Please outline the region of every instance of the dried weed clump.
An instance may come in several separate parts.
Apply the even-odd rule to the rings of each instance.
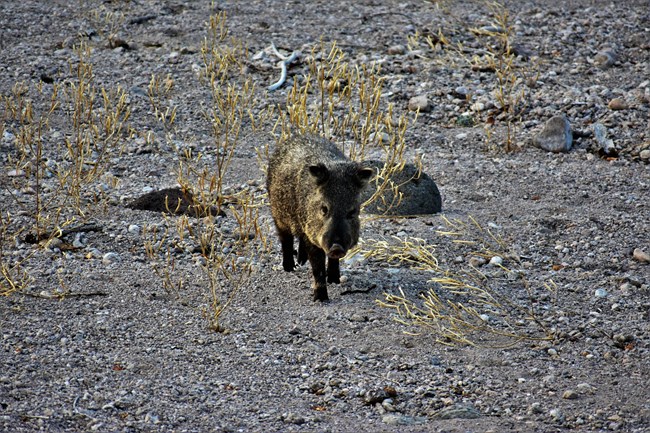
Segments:
[[[450,255],[472,257],[470,261],[444,266],[440,265],[436,255],[436,246],[424,240],[412,238],[387,241],[370,240],[363,243],[358,252],[366,257],[388,263],[403,264],[433,276],[428,279],[429,287],[416,298],[408,294],[400,287],[399,294],[385,294],[385,299],[377,302],[382,307],[394,309],[397,322],[432,332],[440,343],[448,345],[461,344],[473,345],[512,344],[524,340],[544,340],[554,338],[554,331],[547,324],[540,308],[535,308],[541,292],[549,298],[555,298],[555,285],[551,280],[538,288],[534,287],[527,281],[523,272],[507,268],[504,263],[519,264],[517,255],[509,253],[506,243],[489,228],[485,228],[472,218],[467,221],[456,219],[452,220],[442,217],[446,229],[436,231],[439,236],[450,241]],[[491,263],[482,267],[476,263]]]
[[[449,2],[435,2],[444,17],[448,17],[449,21],[447,25],[438,29],[437,34],[422,35],[418,33],[408,38],[408,46],[413,51],[428,48],[436,62],[455,68],[468,68],[470,77],[481,75],[493,78],[487,81],[486,90],[491,96],[492,105],[487,107],[483,104],[472,104],[468,115],[483,122],[486,135],[486,142],[489,148],[501,148],[507,152],[517,151],[516,134],[523,114],[529,105],[527,89],[535,84],[539,75],[539,62],[524,48],[514,43],[514,29],[511,23],[509,11],[502,3],[486,0],[473,1],[485,11],[487,25],[479,27],[469,24],[463,19],[452,12]],[[505,126],[505,138],[502,145],[498,146],[493,143],[493,128],[501,124]],[[471,100],[472,95],[467,95],[467,100]],[[467,119],[462,119],[465,124]]]
[[[32,87],[20,82],[14,86],[10,95],[3,95],[3,118],[17,131],[13,150],[8,157],[8,163],[13,169],[11,195],[18,207],[31,217],[33,222],[27,241],[38,242],[55,237],[64,227],[84,219],[100,204],[105,203],[106,191],[115,185],[116,180],[107,174],[111,158],[120,154],[125,136],[131,132],[128,122],[130,110],[126,102],[126,92],[121,88],[110,89],[94,84],[90,47],[82,44],[74,49],[78,59],[70,64],[70,79],[60,84],[55,82],[48,91],[41,83]]]
[[[207,305],[201,310],[211,330],[223,331],[222,316],[238,292],[249,281],[261,252],[267,249],[265,229],[259,224],[259,208],[264,205],[264,195],[248,188],[231,194],[224,194],[230,165],[241,140],[242,129],[249,127],[253,133],[269,114],[262,109],[258,115],[253,114],[255,106],[255,88],[250,78],[242,74],[243,62],[247,55],[245,47],[240,41],[229,37],[226,25],[226,16],[223,12],[210,17],[207,26],[207,34],[201,46],[203,65],[198,74],[198,82],[209,91],[211,105],[203,114],[205,121],[211,125],[212,146],[202,152],[195,152],[188,149],[181,151],[177,171],[177,182],[193,201],[192,206],[198,219],[186,216],[168,217],[158,227],[145,227],[145,248],[154,270],[161,279],[166,290],[179,298],[189,278],[178,270],[177,253],[187,251],[200,257],[198,261],[207,285]],[[149,88],[149,97],[155,117],[163,126],[168,138],[176,131],[176,107],[169,102],[174,85],[174,79],[168,75],[164,78],[153,76]],[[235,224],[227,225],[222,217],[226,215]],[[176,203],[167,203],[171,210]]]
[[[75,57],[69,63],[68,77],[51,85],[16,83],[9,94],[1,95],[0,114],[1,131],[13,131],[12,147],[5,157],[8,176],[4,187],[16,210],[14,214],[5,212],[0,222],[4,246],[9,240],[15,244],[17,240],[40,245],[49,245],[53,239],[62,237],[68,227],[82,223],[106,207],[109,190],[118,183],[110,173],[111,160],[120,154],[126,137],[133,133],[129,124],[130,112],[125,91],[121,87],[109,88],[95,84],[91,48],[84,43],[74,47]],[[4,253],[1,258],[2,273],[10,293],[26,287],[29,280],[21,270],[27,258],[11,264]],[[21,214],[21,221],[17,223],[16,214]],[[25,225],[24,217],[31,221]]]
[[[395,198],[392,203],[385,203],[384,209],[388,210],[399,202],[398,186],[393,180],[403,169],[407,161],[406,133],[410,122],[405,113],[397,117],[393,104],[384,104],[381,97],[384,80],[378,65],[353,65],[335,43],[328,46],[322,42],[305,58],[307,73],[295,80],[286,97],[285,111],[279,110],[280,141],[292,133],[309,134],[319,134],[326,138],[345,142],[345,151],[350,159],[361,162],[371,156],[384,162],[373,181],[375,192],[366,202],[365,206],[376,200],[382,200],[390,190]],[[421,169],[420,159],[415,157],[415,165]]]

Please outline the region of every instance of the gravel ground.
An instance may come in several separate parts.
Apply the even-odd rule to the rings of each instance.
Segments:
[[[367,1],[249,2],[170,1],[82,2],[22,0],[0,3],[0,93],[8,96],[19,81],[48,90],[75,77],[73,44],[88,41],[96,85],[126,88],[135,136],[124,140],[125,151],[110,161],[110,173],[120,181],[114,188],[104,184],[109,204],[89,215],[89,226],[40,248],[25,241],[31,212],[17,203],[33,203],[33,191],[13,189],[18,173],[12,172],[17,123],[7,117],[0,145],[0,204],[14,218],[1,252],[8,263],[26,257],[23,267],[34,281],[26,288],[0,300],[0,430],[10,432],[47,431],[200,431],[463,432],[650,431],[650,292],[650,10],[647,0],[619,2],[569,0],[559,9],[544,1],[506,2],[525,95],[519,118],[513,123],[515,152],[503,152],[507,136],[505,115],[498,110],[495,72],[474,68],[449,46],[432,49],[423,42],[427,35],[435,39],[440,28],[452,41],[461,41],[468,59],[486,49],[474,33],[496,24],[489,9],[476,2]],[[165,290],[145,254],[146,228],[179,219],[124,206],[146,192],[176,186],[179,154],[187,148],[209,155],[211,127],[201,114],[211,100],[197,78],[208,16],[226,10],[228,27],[250,50],[246,71],[257,85],[256,95],[268,105],[283,104],[290,84],[308,68],[301,59],[289,67],[289,83],[272,94],[265,89],[280,76],[274,61],[253,57],[273,42],[280,50],[309,52],[322,39],[337,42],[353,66],[380,62],[385,80],[383,97],[401,114],[416,106],[422,111],[407,134],[408,156],[423,155],[423,167],[441,189],[443,214],[409,218],[363,218],[363,240],[420,238],[433,248],[441,268],[478,267],[492,288],[513,299],[521,297],[522,281],[534,289],[532,301],[552,339],[518,341],[503,348],[492,348],[503,341],[490,334],[475,336],[476,345],[445,345],[433,330],[396,322],[396,311],[376,304],[388,294],[403,294],[413,300],[431,287],[431,273],[376,259],[350,260],[343,267],[344,283],[330,286],[330,303],[311,302],[308,267],[291,274],[280,271],[281,256],[266,207],[261,210],[261,227],[269,230],[270,250],[254,257],[252,278],[237,292],[222,319],[223,333],[208,329],[209,293],[199,254],[189,248],[174,248],[174,277],[186,279],[179,291]],[[470,221],[470,216],[504,240],[503,264],[514,273],[489,264],[441,234],[448,220]],[[270,139],[246,134],[236,151],[225,182],[228,189],[264,192],[264,178],[255,155]],[[146,91],[153,74],[174,79],[171,102],[179,108],[171,135],[154,118]],[[54,116],[44,130],[45,142],[55,142],[69,131],[69,118]],[[537,147],[548,135],[564,152],[548,152]],[[220,222],[223,233],[236,233],[235,219],[228,215]],[[570,132],[561,118],[547,135],[541,130],[556,115],[565,116]],[[45,199],[55,191],[54,179],[43,180]],[[539,336],[534,324],[523,324],[523,332]],[[406,43],[417,31],[421,36],[417,46]],[[468,236],[486,234],[468,227]],[[553,291],[539,289],[552,280]]]

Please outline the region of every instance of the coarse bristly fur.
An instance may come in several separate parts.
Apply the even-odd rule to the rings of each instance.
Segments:
[[[361,192],[375,172],[372,168],[350,161],[333,142],[317,136],[301,135],[290,138],[279,144],[270,158],[267,177],[267,185],[273,219],[276,225],[283,252],[283,267],[285,271],[293,271],[295,267],[294,254],[294,237],[299,239],[298,263],[303,264],[309,259],[314,277],[314,300],[328,300],[327,283],[340,283],[339,260],[358,242],[360,226],[359,217]]]

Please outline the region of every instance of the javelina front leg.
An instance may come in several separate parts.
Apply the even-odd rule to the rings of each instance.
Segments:
[[[312,270],[314,278],[314,284],[313,301],[328,301],[328,296],[326,282],[326,257],[324,251],[318,247],[306,241],[307,254]]]
[[[329,258],[328,257],[327,274],[327,283],[340,283],[340,270],[339,259]]]
[[[298,258],[298,264],[302,265],[305,264],[308,259],[307,251],[304,238],[301,236],[299,237]]]
[[[283,267],[285,271],[290,272],[294,271],[295,267],[294,256],[293,257],[294,248],[293,250],[294,239],[290,232],[281,230],[278,230],[278,232],[281,244],[283,256]]]

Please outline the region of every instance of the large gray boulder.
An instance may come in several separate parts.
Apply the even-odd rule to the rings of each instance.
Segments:
[[[386,189],[382,196],[364,208],[365,213],[388,215],[411,216],[418,215],[433,214],[441,212],[442,199],[436,184],[430,176],[424,172],[418,173],[417,167],[413,164],[406,164],[403,170],[392,179],[395,184],[399,185],[398,192],[402,194],[402,198],[398,205],[390,206],[395,198],[395,194],[391,188]],[[371,181],[362,194],[362,201],[368,200],[375,192],[378,186]],[[363,165],[381,169],[384,164],[381,160],[364,161]]]

